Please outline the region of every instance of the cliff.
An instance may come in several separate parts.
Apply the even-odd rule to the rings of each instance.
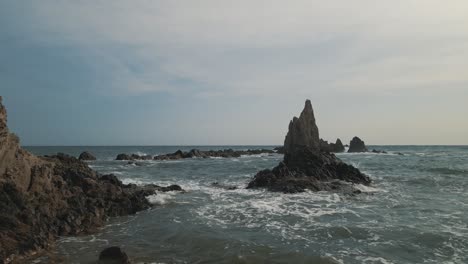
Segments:
[[[91,232],[103,225],[108,217],[132,214],[151,206],[145,196],[154,194],[159,186],[138,187],[134,185],[124,185],[113,175],[100,175],[89,168],[86,163],[64,154],[60,154],[48,157],[37,157],[24,150],[20,147],[18,137],[9,132],[7,125],[7,113],[0,96],[0,263],[8,263],[48,247],[57,236],[72,235]]]

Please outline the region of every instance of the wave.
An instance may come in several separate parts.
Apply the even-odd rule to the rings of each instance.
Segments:
[[[162,193],[164,192],[158,192],[157,194],[153,195],[147,196],[148,201],[152,204],[163,205],[165,205],[172,202],[173,201],[175,197],[173,196],[177,193],[175,192],[168,192]]]
[[[443,167],[440,167],[436,168],[431,168],[427,169],[427,171],[439,174],[450,175],[468,175],[468,170],[458,169]]]

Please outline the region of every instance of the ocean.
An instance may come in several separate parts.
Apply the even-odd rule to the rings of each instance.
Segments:
[[[118,153],[131,153],[156,155],[195,148],[204,150],[273,148],[273,146],[203,146],[180,147],[175,146],[137,146],[133,147],[25,147],[34,154],[45,155],[61,152],[76,156],[83,151],[91,151],[99,160],[88,162],[89,166],[103,174],[112,173],[125,183],[166,185],[179,184],[187,193],[162,193],[148,197],[155,207],[128,217],[111,218],[108,224],[92,235],[60,238],[51,252],[35,259],[33,263],[95,263],[102,248],[119,245],[135,263],[382,263],[468,263],[468,146],[369,146],[370,149],[386,150],[389,154],[354,154],[342,153],[336,155],[342,160],[357,167],[373,179],[371,187],[359,186],[364,193],[353,196],[327,192],[308,192],[296,194],[273,193],[262,190],[248,190],[244,188],[258,171],[276,166],[283,156],[278,153],[234,158],[199,158],[170,161],[140,161],[138,166],[114,160]],[[212,186],[213,182],[238,186],[238,190],[228,190]]]

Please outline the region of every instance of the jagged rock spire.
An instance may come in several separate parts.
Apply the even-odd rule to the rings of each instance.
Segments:
[[[306,100],[304,108],[299,118],[295,117],[291,121],[289,125],[289,129],[285,139],[284,146],[286,155],[290,154],[294,152],[296,148],[301,148],[306,147],[313,151],[320,151],[320,141],[318,127],[317,127],[311,102],[310,100]]]

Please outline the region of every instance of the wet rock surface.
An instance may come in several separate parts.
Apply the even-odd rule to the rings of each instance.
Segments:
[[[152,207],[146,196],[154,194],[158,191],[164,191],[164,187],[154,186],[147,186],[125,185],[114,175],[100,175],[88,167],[86,163],[76,158],[64,154],[42,157],[37,157],[22,149],[19,145],[19,139],[8,131],[6,124],[6,111],[2,104],[0,96],[0,245],[0,259],[7,263],[36,252],[48,247],[54,241],[57,236],[74,235],[92,232],[104,224],[108,217],[127,215]],[[180,186],[168,186],[169,190],[181,190]]]
[[[321,151],[319,135],[318,129],[315,123],[315,119],[310,101],[307,99],[304,109],[299,118],[294,118],[289,125],[289,130],[284,143],[285,153],[284,159],[279,165],[274,168],[261,171],[257,173],[252,181],[248,184],[247,188],[266,188],[271,191],[276,191],[288,193],[304,192],[306,189],[314,191],[337,191],[352,194],[361,192],[352,186],[355,184],[361,184],[368,185],[372,182],[369,177],[363,174],[356,168],[341,161],[332,153]]]
[[[121,250],[121,248],[117,247],[109,247],[100,252],[98,263],[99,264],[129,264],[131,263],[126,253]]]

